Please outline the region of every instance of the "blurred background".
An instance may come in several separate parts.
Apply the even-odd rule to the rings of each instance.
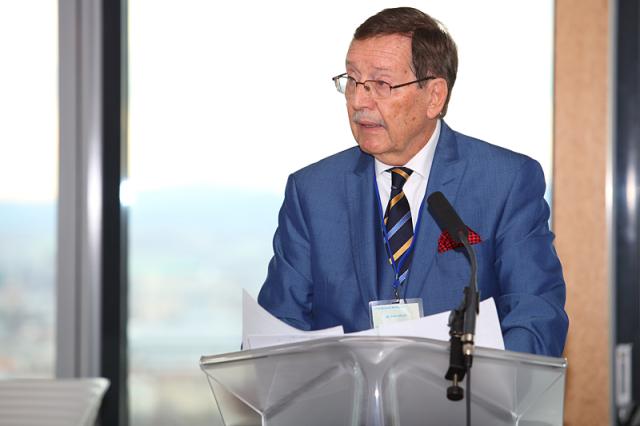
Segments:
[[[585,13],[561,22],[563,11],[580,9],[577,2],[544,0],[428,1],[220,2],[208,0],[118,0],[25,0],[18,2],[0,1],[0,135],[0,378],[106,375],[112,382],[102,413],[102,424],[160,425],[221,425],[211,392],[198,364],[200,356],[240,350],[242,288],[256,296],[265,276],[287,175],[326,156],[353,146],[343,97],[336,92],[330,78],[344,71],[344,58],[355,27],[382,8],[404,5],[417,7],[443,22],[459,48],[459,71],[446,121],[456,130],[526,154],[541,162],[545,172],[559,250],[570,282],[572,253],[563,258],[563,232],[556,220],[575,215],[575,210],[565,209],[554,188],[570,192],[573,167],[558,165],[558,157],[587,151],[567,129],[588,125],[572,106],[559,112],[559,93],[568,86],[564,99],[581,90],[569,67],[581,63],[571,56],[568,40],[600,55],[589,72],[605,76],[595,87],[606,91],[613,32],[607,26],[614,17],[610,3],[590,1]],[[607,244],[606,184],[613,178],[588,162],[607,168],[610,161],[610,97],[603,95],[597,99],[601,122],[592,123],[601,133],[592,140],[603,150],[578,163],[599,174],[596,204]],[[601,390],[585,397],[605,400],[593,418],[614,422],[609,355],[614,353],[613,324],[605,312],[596,326],[603,330]],[[593,285],[608,298],[610,290],[606,250]],[[568,424],[577,422],[584,410],[568,408]],[[631,419],[632,403],[627,402],[620,421]],[[597,31],[599,44],[587,44],[589,30]],[[600,19],[605,28],[594,28],[584,19]],[[570,62],[561,74],[557,69],[564,59]],[[561,120],[569,108],[569,124]],[[572,18],[584,25],[579,31]]]

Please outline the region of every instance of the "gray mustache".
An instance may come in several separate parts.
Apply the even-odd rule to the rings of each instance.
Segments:
[[[385,125],[384,121],[378,118],[374,117],[372,117],[365,112],[357,111],[356,111],[353,116],[352,121],[356,123],[363,121],[371,122],[384,127]]]

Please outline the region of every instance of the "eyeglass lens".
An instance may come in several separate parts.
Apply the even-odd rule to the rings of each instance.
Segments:
[[[366,92],[378,98],[388,97],[390,94],[391,88],[389,84],[383,81],[373,80],[368,80],[364,82],[358,82],[354,79],[347,76],[344,76],[337,79],[337,87],[340,92],[349,96],[353,95],[358,85],[362,85]]]

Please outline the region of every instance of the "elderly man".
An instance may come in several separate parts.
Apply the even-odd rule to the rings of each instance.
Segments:
[[[346,56],[346,72],[333,78],[337,88],[345,96],[351,129],[358,146],[319,161],[289,176],[274,242],[274,253],[258,302],[270,312],[295,327],[309,331],[342,324],[347,333],[372,327],[377,306],[391,306],[397,299],[421,305],[424,315],[446,311],[459,306],[470,273],[465,253],[440,228],[424,202],[430,194],[441,191],[467,224],[478,260],[478,285],[482,299],[494,297],[507,350],[561,356],[569,323],[564,311],[565,289],[561,266],[553,246],[553,235],[548,228],[549,208],[543,197],[545,189],[544,175],[538,163],[530,158],[457,133],[443,121],[458,69],[456,45],[441,24],[414,8],[385,9],[365,21],[356,31]]]

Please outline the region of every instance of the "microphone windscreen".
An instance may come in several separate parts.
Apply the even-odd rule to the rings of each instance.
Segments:
[[[468,232],[467,228],[446,198],[441,192],[433,192],[427,199],[429,209],[441,228],[447,230],[451,238],[457,242],[461,242],[460,234],[461,232],[465,239],[468,238]]]

